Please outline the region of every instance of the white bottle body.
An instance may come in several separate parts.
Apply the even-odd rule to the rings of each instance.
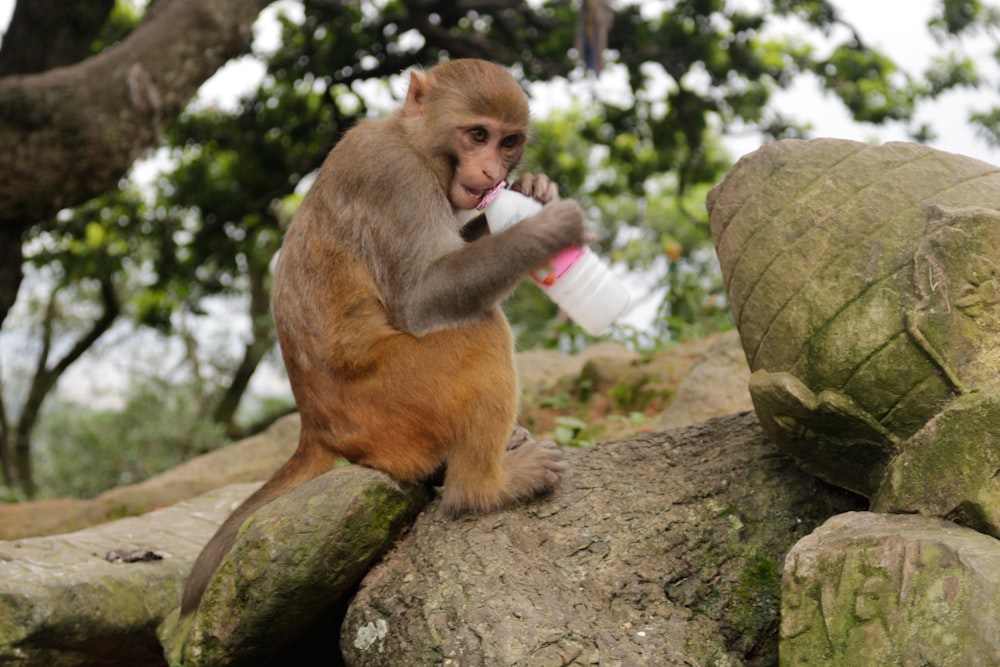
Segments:
[[[589,248],[566,248],[556,255],[545,268],[531,272],[532,279],[576,322],[592,335],[596,335],[608,327],[628,306],[630,295],[609,269]],[[488,225],[492,234],[498,233],[518,222],[539,212],[543,208],[540,202],[511,190],[500,190],[484,209]]]

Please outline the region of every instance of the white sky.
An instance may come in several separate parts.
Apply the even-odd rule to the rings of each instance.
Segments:
[[[938,49],[926,26],[934,4],[933,0],[834,0],[833,4],[842,12],[842,17],[857,28],[860,35],[870,46],[883,50],[902,67],[920,73],[929,62],[929,55]],[[964,154],[1000,164],[1000,151],[988,148],[967,123],[967,109],[986,107],[997,101],[981,93],[951,92],[929,105],[918,114],[918,120],[929,123],[939,136],[931,145],[940,149]],[[803,81],[792,90],[781,93],[775,101],[776,105],[786,110],[805,104],[802,115],[813,122],[817,136],[830,136],[863,140],[874,138],[882,141],[906,138],[901,130],[858,125],[832,96],[826,97],[816,92],[816,86]],[[977,40],[968,47],[967,53],[992,72],[997,72],[996,60],[986,39]],[[998,5],[992,1],[986,1],[985,5]]]

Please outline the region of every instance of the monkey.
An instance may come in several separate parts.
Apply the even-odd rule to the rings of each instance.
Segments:
[[[340,459],[375,468],[404,483],[427,481],[443,472],[442,505],[453,514],[493,511],[553,490],[567,466],[555,443],[535,440],[516,424],[517,384],[512,333],[500,305],[527,272],[537,268],[562,249],[592,242],[580,204],[558,196],[558,187],[543,174],[523,174],[512,187],[544,203],[541,212],[495,235],[473,227],[474,209],[486,192],[507,179],[519,164],[530,133],[528,98],[516,79],[502,66],[478,59],[456,59],[411,74],[402,107],[388,117],[364,119],[348,130],[331,150],[288,227],[274,271],[272,306],[281,352],[302,422],[296,452],[222,524],[195,561],[183,594],[181,615],[194,612],[213,573],[230,548],[242,523],[259,507],[332,468]]]

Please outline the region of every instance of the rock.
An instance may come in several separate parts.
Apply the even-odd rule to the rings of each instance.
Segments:
[[[639,358],[638,354],[617,343],[603,342],[591,346],[577,354],[570,355],[556,350],[536,349],[519,352],[515,357],[520,388],[529,400],[579,378],[585,366],[590,364],[596,367],[596,372],[602,376],[618,375],[625,368]]]
[[[997,430],[1000,419],[1000,395],[993,392],[965,394],[948,405],[907,442],[906,447],[894,460],[883,483],[872,500],[871,510],[885,512],[910,512],[916,509],[922,513],[945,517],[966,526],[994,536],[1000,536],[1000,488],[997,477],[1000,466],[1000,435]]]
[[[141,482],[107,491],[92,499],[62,498],[0,506],[0,539],[11,540],[25,537],[72,532],[116,518],[141,514],[150,510],[179,502],[224,485],[267,479],[293,452],[297,444],[299,429],[299,416],[294,414],[279,419],[263,432],[226,447],[208,453]]]
[[[577,663],[765,665],[776,664],[779,582],[785,564],[781,615],[782,664],[859,665],[885,664],[1000,665],[998,541],[939,519],[849,512],[806,534],[833,514],[863,507],[860,500],[816,481],[771,448],[753,414],[745,413],[571,452],[572,469],[561,489],[546,499],[486,516],[451,519],[434,504],[366,578],[342,628],[341,643],[351,665],[442,664],[453,658],[465,665]],[[257,484],[229,486],[180,505],[71,534],[0,543],[0,664],[33,667],[108,666],[163,667],[167,664],[154,629],[177,605],[190,564],[220,522]],[[171,660],[189,665],[216,664],[240,657],[263,664],[295,664],[318,651],[335,652],[342,612],[329,608],[368,564],[345,570],[347,541],[334,536],[336,517],[365,514],[345,498],[356,485],[341,478],[356,472],[380,486],[379,472],[344,467],[275,503],[243,529],[243,546],[213,583],[203,614],[178,627],[175,619],[160,626]],[[356,523],[386,527],[369,517]],[[384,506],[381,492],[366,497]],[[315,622],[307,638],[295,638]]]
[[[873,508],[954,517],[1000,537],[1000,493],[993,478],[1000,465],[1000,439],[985,425],[1000,420],[996,399],[1000,350],[1000,170],[987,163],[905,142],[875,147],[847,140],[779,141],[743,158],[707,197],[712,231],[737,327],[751,369],[750,392],[764,431],[814,475],[874,499]],[[973,442],[963,442],[961,420],[974,418]],[[906,477],[920,469],[920,479]]]
[[[57,537],[37,537],[0,543],[0,664],[28,667],[68,667],[98,665],[105,667],[159,667],[166,664],[154,629],[179,602],[182,587],[192,562],[204,544],[233,507],[257,487],[256,483],[230,486],[182,504]]]
[[[0,505],[0,539],[11,540],[33,536],[52,535],[71,532],[108,521],[113,517],[112,510],[95,499],[81,499],[65,497]],[[140,513],[125,511],[128,515]]]
[[[275,655],[315,623],[320,614],[332,606],[362,578],[370,565],[394,542],[403,526],[430,500],[427,488],[421,485],[402,487],[383,473],[358,466],[347,466],[331,471],[262,507],[245,523],[233,547],[210,582],[198,610],[182,620],[175,610],[158,631],[169,661],[191,667],[226,664],[260,664]]]
[[[0,664],[24,667],[163,667],[167,664],[156,629],[176,610],[190,567],[208,539],[233,509],[258,487],[259,483],[230,485],[167,508],[61,536],[37,537],[0,543]],[[360,579],[372,560],[393,541],[401,525],[428,500],[423,487],[403,490],[381,473],[355,466],[334,470],[261,509],[245,526],[234,558],[226,561],[206,594],[206,605],[182,628],[167,623],[160,629],[171,641],[170,650],[186,650],[184,665],[209,664],[223,650],[230,656],[252,651],[261,656],[296,638],[298,627],[335,602],[338,594]],[[282,620],[270,618],[275,605],[282,605]],[[183,633],[192,626],[194,640]]]
[[[714,417],[753,409],[748,388],[750,373],[737,331],[730,331],[716,337],[704,354],[691,368],[680,385],[660,421],[662,427],[669,428],[696,423]]]
[[[934,665],[938,667],[984,667],[1000,664],[1000,541],[940,519],[916,516],[895,516],[857,512],[835,516],[794,546],[786,558],[782,584],[781,665],[835,665],[839,667],[869,667],[873,665]]]
[[[858,507],[859,499],[815,481],[767,443],[752,413],[717,418],[694,426],[571,451],[571,471],[556,493],[530,504],[479,517],[451,519],[434,504],[417,519],[409,535],[368,574],[349,608],[341,634],[341,647],[349,665],[425,665],[460,664],[464,667],[522,664],[738,665],[751,658],[761,665],[775,663],[780,565],[789,546],[833,513]]]

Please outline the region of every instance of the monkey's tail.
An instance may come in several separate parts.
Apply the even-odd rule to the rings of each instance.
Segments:
[[[209,582],[222,560],[229,552],[244,521],[259,508],[295,488],[317,477],[330,469],[341,457],[324,447],[300,447],[293,456],[261,487],[244,501],[222,524],[200,553],[193,566],[184,590],[181,603],[181,617],[186,616],[197,609]]]

